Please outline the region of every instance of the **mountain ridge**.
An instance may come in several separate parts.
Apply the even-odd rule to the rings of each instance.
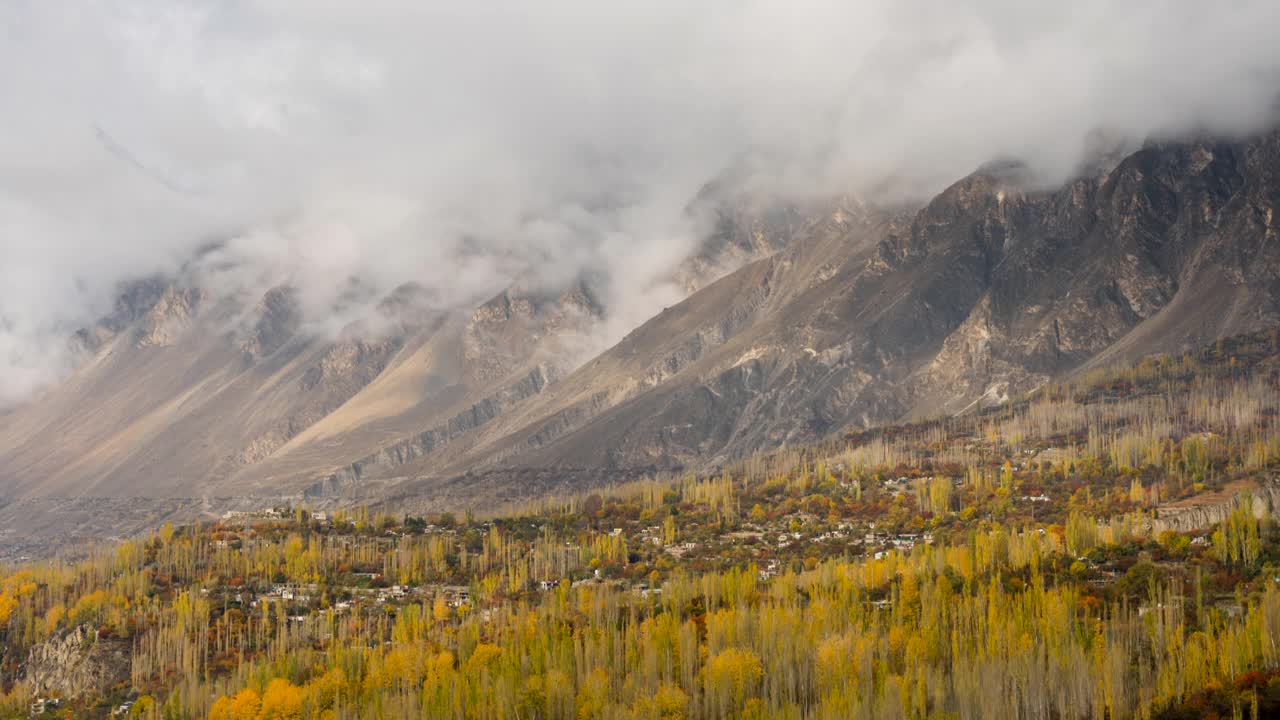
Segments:
[[[902,419],[964,412],[1103,365],[1204,343],[1280,321],[1280,259],[1275,208],[1280,202],[1280,132],[1245,139],[1152,143],[1055,188],[1029,187],[1016,164],[992,164],[954,183],[919,208],[883,210],[846,197],[801,205],[708,193],[720,216],[698,253],[675,272],[692,292],[584,363],[572,359],[604,312],[587,282],[558,291],[508,289],[472,310],[431,311],[406,287],[384,301],[394,330],[369,340],[355,326],[333,341],[308,335],[290,289],[273,288],[243,317],[200,292],[150,277],[126,289],[112,314],[76,337],[90,359],[76,373],[35,402],[0,417],[0,495],[30,501],[44,496],[299,497],[330,504],[392,496],[429,504],[482,504],[535,495],[550,485],[706,469],[763,450]]]

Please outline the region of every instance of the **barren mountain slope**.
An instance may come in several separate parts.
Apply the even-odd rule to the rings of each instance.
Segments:
[[[584,365],[575,350],[601,310],[586,285],[555,293],[509,290],[470,312],[416,311],[411,287],[386,301],[392,329],[372,336],[355,328],[338,340],[321,340],[305,328],[287,289],[270,291],[246,318],[190,289],[163,282],[140,283],[124,296],[117,313],[80,337],[90,359],[76,374],[32,403],[0,417],[0,497],[21,498],[28,518],[35,498],[57,496],[268,498],[304,494],[318,504],[388,496],[458,506],[663,470],[704,469],[751,452],[909,416],[956,412],[1004,398],[1097,364],[1179,348],[1274,323],[1279,317],[1280,134],[1250,140],[1153,145],[1052,191],[1029,189],[1017,165],[992,165],[951,186],[918,211],[888,214],[847,199],[805,208],[752,201],[726,209],[702,253],[681,268],[691,289],[726,266],[766,254],[664,311]]]
[[[915,415],[962,411],[977,404],[995,402],[1083,368],[1151,353],[1173,351],[1280,320],[1280,246],[1276,242],[1280,196],[1280,134],[1245,142],[1150,145],[1106,171],[1051,191],[1024,191],[1018,167],[992,166],[952,186],[908,220],[875,227],[818,227],[781,253],[739,271],[658,316],[538,399],[539,417],[503,437],[456,456],[423,458],[400,466],[381,457],[342,476],[347,482],[399,475],[404,496],[427,499],[519,495],[547,483],[586,482],[665,469],[698,469],[763,448]],[[446,478],[468,472],[459,483]]]
[[[431,432],[438,443],[474,432],[538,393],[588,356],[602,309],[586,283],[558,292],[513,288],[472,310],[437,311],[419,289],[404,286],[382,301],[377,329],[355,324],[333,340],[307,326],[291,289],[273,288],[248,310],[209,297],[192,283],[151,278],[126,286],[115,312],[74,339],[84,350],[85,363],[70,377],[35,400],[0,417],[0,498],[163,496],[175,497],[278,496],[409,437]],[[785,245],[804,217],[791,205],[708,195],[696,201],[719,209],[717,225],[694,257],[674,272],[677,280],[692,290],[716,275]]]
[[[215,307],[207,307],[201,292],[168,285],[141,318],[115,332],[99,332],[92,358],[70,378],[6,418],[0,432],[0,475],[5,495],[189,495],[203,484],[268,455],[298,430],[334,409],[377,374],[399,347],[398,340],[318,342],[296,333],[297,315],[285,290],[266,294],[246,332],[227,329],[228,318]]]
[[[266,461],[243,469],[218,490],[229,495],[260,494],[269,488],[305,491],[312,496],[369,491],[425,467],[442,473],[482,455],[490,463],[521,449],[505,447],[508,436],[549,419],[553,427],[543,432],[544,439],[588,421],[593,415],[659,385],[709,349],[732,338],[739,328],[752,322],[755,305],[767,299],[769,294],[742,285],[756,282],[754,273],[772,264],[753,265],[709,287],[701,294],[712,308],[728,310],[709,327],[702,327],[705,317],[670,308],[659,316],[675,313],[686,319],[662,327],[663,336],[649,333],[643,341],[623,343],[633,351],[625,358],[610,352],[563,380],[537,369],[494,393],[454,407],[433,422],[420,423],[412,434],[384,433],[385,442],[371,451],[351,455],[346,464],[333,464],[335,446],[347,451],[369,445],[351,443],[349,431],[327,432],[337,419],[348,417],[395,374],[388,372],[340,410]],[[823,236],[841,244],[854,227],[866,228],[881,214],[847,200],[828,207],[807,222],[800,236],[813,240]],[[460,344],[468,349],[479,317],[506,316],[506,310],[489,303],[469,323]],[[392,421],[396,428],[412,427],[402,417]],[[484,356],[481,352],[468,362],[468,368]]]

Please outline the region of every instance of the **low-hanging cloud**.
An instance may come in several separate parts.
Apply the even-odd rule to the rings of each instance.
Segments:
[[[1077,165],[1090,131],[1132,138],[1200,131],[1245,134],[1271,121],[1280,73],[1280,6],[1272,0],[1243,0],[1224,8],[1200,1],[1029,3],[1016,0],[934,1],[688,0],[520,2],[205,0],[10,0],[0,13],[0,405],[19,400],[66,369],[66,337],[107,309],[120,280],[190,266],[195,249],[219,243],[207,282],[228,295],[292,282],[317,327],[351,283],[383,291],[414,281],[444,305],[473,303],[520,277],[555,287],[587,271],[602,279],[614,333],[680,295],[665,274],[694,249],[699,228],[684,210],[702,185],[748,156],[766,188],[817,195],[891,186],[926,193],[997,156],[1019,156],[1047,180],[1061,179]]]

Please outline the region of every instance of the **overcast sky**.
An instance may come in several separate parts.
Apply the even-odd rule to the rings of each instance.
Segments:
[[[0,4],[0,405],[21,398],[65,369],[65,337],[106,310],[121,279],[174,270],[210,241],[225,243],[219,266],[236,268],[201,280],[219,293],[254,294],[278,282],[297,285],[316,328],[334,327],[333,301],[353,279],[378,292],[415,280],[447,303],[471,303],[523,275],[554,285],[588,268],[608,279],[610,311],[631,321],[677,299],[677,290],[659,281],[692,248],[698,231],[682,211],[701,186],[744,155],[765,159],[760,180],[780,191],[814,195],[863,190],[887,179],[914,192],[935,190],[995,156],[1020,156],[1049,181],[1063,178],[1078,162],[1084,136],[1097,128],[1134,139],[1203,129],[1236,134],[1259,128],[1275,105],[1280,65],[1280,4],[1276,0],[1040,3],[1021,0],[874,0],[870,1],[574,0],[443,2],[432,0],[7,0]]]

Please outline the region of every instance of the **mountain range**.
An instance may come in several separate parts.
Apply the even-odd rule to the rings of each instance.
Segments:
[[[710,208],[716,222],[695,255],[670,272],[690,293],[601,351],[593,340],[605,314],[590,277],[558,289],[515,285],[476,307],[437,309],[421,288],[404,285],[382,299],[373,320],[329,337],[307,325],[294,288],[273,287],[246,310],[180,278],[150,277],[123,286],[113,312],[72,338],[83,361],[73,374],[0,418],[0,544],[15,553],[80,536],[125,534],[159,521],[299,499],[315,506],[388,502],[407,509],[481,507],[658,473],[699,472],[779,446],[819,441],[882,423],[972,411],[1095,368],[1203,344],[1280,323],[1280,131],[1242,139],[1151,142],[1133,152],[1101,158],[1064,184],[1043,188],[1016,162],[991,163],[915,206],[882,206],[851,196],[800,202],[708,191],[694,201]]]

